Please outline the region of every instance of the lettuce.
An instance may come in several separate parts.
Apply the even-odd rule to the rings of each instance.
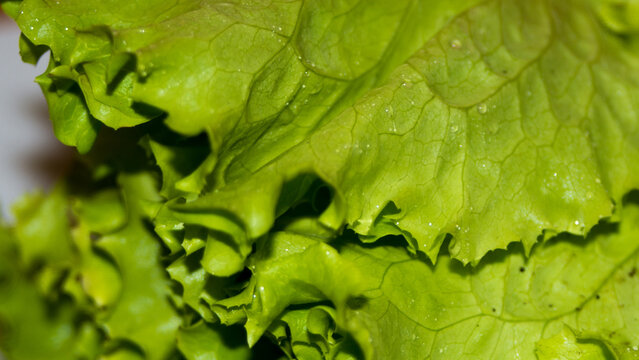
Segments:
[[[631,1],[368,1],[364,2],[240,1],[125,2],[5,0],[1,6],[21,27],[20,51],[24,61],[35,62],[48,49],[51,53],[49,67],[37,80],[48,102],[55,136],[80,152],[75,170],[49,195],[32,195],[16,206],[16,223],[2,229],[0,288],[0,347],[14,359],[64,358],[165,359],[284,357],[305,359],[468,358],[633,358],[639,356],[637,284],[639,157],[639,8]]]

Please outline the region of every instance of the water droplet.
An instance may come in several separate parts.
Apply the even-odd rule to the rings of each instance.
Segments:
[[[463,144],[459,144],[459,148],[463,148]]]
[[[432,226],[433,225],[431,221],[430,223],[429,221],[428,226]]]
[[[394,114],[394,110],[392,106],[390,104],[386,109],[385,107],[385,112],[390,116],[392,117]]]
[[[264,286],[261,286],[260,289],[260,291],[264,291]]]
[[[30,26],[30,30],[34,30],[34,27],[32,26]]]
[[[305,84],[302,84],[302,87],[303,89],[307,87],[306,86]]]
[[[330,255],[330,251],[327,250],[326,253],[326,255]]]
[[[486,113],[488,109],[486,105],[487,104],[481,103],[477,105],[477,112],[480,114],[484,114]]]
[[[376,205],[376,208],[379,209],[380,207],[380,205]]]
[[[461,41],[457,39],[453,39],[450,43],[450,46],[455,49],[460,48],[462,45]]]
[[[580,225],[580,221],[579,220],[575,220],[574,223],[577,227],[578,226]]]
[[[595,181],[597,184],[601,184],[601,179],[600,178],[596,178]]]
[[[36,21],[34,22],[39,22],[39,19],[37,18],[33,19]]]
[[[558,174],[556,173],[558,172],[554,172],[553,175],[553,177],[557,177]]]
[[[67,27],[66,26],[64,30],[67,31],[70,29]]]
[[[455,227],[458,231],[462,229],[461,228],[459,224],[456,224]]]
[[[450,130],[452,133],[456,133],[457,132],[459,128],[458,125],[454,124],[455,125],[451,125]]]

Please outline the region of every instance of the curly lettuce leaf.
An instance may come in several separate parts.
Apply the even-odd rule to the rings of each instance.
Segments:
[[[120,230],[101,236],[96,245],[112,258],[117,267],[122,279],[121,291],[118,300],[113,305],[103,322],[108,335],[113,338],[129,339],[139,346],[148,359],[162,359],[173,351],[176,332],[182,321],[169,299],[170,291],[168,280],[159,260],[161,248],[159,243],[147,229],[143,221],[145,202],[155,200],[147,196],[155,190],[154,179],[143,173],[134,175],[122,176],[120,180],[127,209],[129,222]]]
[[[206,219],[209,214],[231,212],[246,229],[247,235],[234,237],[239,247],[266,233],[274,223],[278,201],[288,192],[287,185],[303,174],[316,174],[334,189],[334,200],[319,220],[328,227],[338,229],[345,223],[369,242],[390,234],[403,234],[413,251],[423,251],[434,261],[446,233],[454,235],[448,251],[461,261],[477,263],[487,252],[521,240],[528,251],[543,232],[550,234],[566,231],[582,235],[603,217],[612,216],[613,206],[628,191],[639,186],[639,177],[633,167],[639,160],[639,124],[636,120],[639,86],[637,53],[626,50],[620,40],[604,31],[585,3],[503,1],[485,3],[459,15],[390,76],[387,82],[358,99],[353,107],[322,123],[299,144],[280,152],[282,138],[273,132],[257,140],[249,148],[221,154],[209,191],[194,201],[171,206],[184,222],[224,230]]]
[[[3,326],[0,346],[9,358],[22,359],[61,358],[95,358],[102,355],[117,358],[130,354],[148,359],[164,359],[175,351],[174,340],[182,319],[170,301],[171,287],[160,261],[160,242],[145,228],[143,208],[152,200],[148,195],[155,187],[149,174],[121,176],[123,199],[114,188],[95,190],[87,194],[74,194],[60,184],[50,195],[37,194],[27,197],[16,206],[16,226],[10,230],[2,230],[1,263],[2,282],[0,320]]]
[[[72,302],[51,292],[50,288],[45,289],[41,286],[43,275],[32,277],[25,270],[30,267],[23,262],[17,250],[23,242],[20,234],[2,226],[0,230],[0,348],[9,359],[44,359],[94,358],[99,352],[102,336],[97,327],[87,321],[80,320],[84,314]]]
[[[389,241],[382,245],[363,247],[347,237],[335,244],[340,253],[317,251],[327,245],[315,239],[282,233],[273,236],[267,241],[269,245],[255,253],[254,283],[245,290],[253,296],[241,295],[218,303],[244,307],[249,340],[260,324],[293,354],[309,354],[309,359],[344,352],[343,356],[359,358],[350,347],[339,347],[343,337],[328,336],[335,328],[331,321],[336,323],[337,332],[355,339],[367,359],[408,358],[483,358],[576,358],[582,357],[631,359],[639,354],[639,320],[636,293],[639,279],[636,275],[639,264],[639,206],[631,204],[624,207],[621,223],[604,223],[596,227],[587,238],[565,234],[534,246],[528,258],[520,244],[490,254],[475,268],[465,267],[445,253],[434,266],[425,258],[418,258]],[[318,320],[309,312],[323,301],[330,305]],[[312,271],[300,271],[299,264],[307,263],[309,254],[316,259]],[[323,257],[336,259],[324,262]],[[351,284],[354,277],[358,287]],[[281,314],[276,319],[271,313]]]
[[[456,259],[475,263],[487,252],[521,240],[528,251],[542,231],[583,233],[602,218],[612,215],[613,204],[639,183],[632,166],[639,161],[637,111],[639,57],[620,37],[607,31],[611,20],[588,1],[553,2],[491,1],[480,5],[432,2],[348,2],[336,7],[301,2],[245,3],[114,4],[93,9],[74,2],[54,4],[39,0],[26,0],[11,12],[33,46],[49,46],[53,55],[48,77],[58,82],[78,84],[91,115],[111,127],[133,126],[165,112],[165,123],[176,132],[190,136],[204,131],[209,139],[210,155],[198,155],[202,162],[178,169],[174,161],[188,155],[187,147],[170,148],[151,141],[151,148],[164,174],[163,194],[167,197],[205,195],[188,204],[176,207],[177,212],[216,214],[238,223],[239,231],[210,225],[215,231],[230,231],[240,258],[246,257],[246,249],[272,226],[281,189],[296,177],[309,173],[317,175],[335,190],[335,199],[320,221],[335,229],[346,223],[368,242],[389,234],[404,234],[412,251],[422,251],[434,260],[446,233],[454,235],[449,250]]]
[[[251,346],[263,335],[276,340],[289,357],[346,358],[431,357],[435,358],[572,357],[580,356],[632,358],[637,356],[636,276],[637,209],[614,209],[628,191],[639,186],[635,164],[639,163],[639,60],[630,6],[610,8],[587,0],[532,2],[508,0],[482,2],[404,1],[343,2],[331,5],[296,1],[264,2],[90,3],[25,0],[2,3],[23,29],[22,57],[34,63],[45,48],[52,49],[51,66],[39,80],[48,99],[56,132],[62,141],[85,153],[96,143],[101,182],[118,172],[122,194],[113,189],[74,200],[69,222],[66,194],[25,200],[16,231],[22,249],[17,254],[26,264],[46,263],[34,279],[35,296],[70,296],[69,311],[86,313],[106,338],[98,351],[107,359],[175,357],[175,342],[186,358],[209,357],[237,350],[240,357],[248,354],[242,345],[229,350],[223,342],[225,325],[244,324]],[[99,123],[112,128],[134,127],[133,131],[103,129],[114,141],[100,144]],[[361,242],[378,242],[369,246],[340,234],[346,224]],[[584,235],[605,217],[614,222],[594,227],[586,239],[561,233]],[[149,222],[169,250],[164,255]],[[127,152],[140,141],[146,153]],[[159,169],[146,172],[152,156]],[[192,342],[206,336],[212,343]]]

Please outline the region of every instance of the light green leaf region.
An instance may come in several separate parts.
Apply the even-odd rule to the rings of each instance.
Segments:
[[[565,326],[561,332],[549,338],[540,340],[537,344],[537,357],[541,360],[558,360],[581,359],[585,360],[592,359],[600,359],[605,358],[607,354],[603,348],[595,343],[589,342],[579,342],[569,327]]]
[[[19,240],[20,236],[1,225],[0,230],[0,347],[7,358],[30,360],[46,359],[95,358],[99,352],[101,337],[97,328],[87,321],[77,321],[84,315],[69,299],[59,298],[54,294],[45,292],[40,283],[41,279],[30,277],[20,270],[28,269],[28,265],[20,260],[18,249],[23,240]],[[50,311],[55,307],[55,312]]]
[[[169,148],[153,147],[167,183],[162,191],[167,197],[200,192],[206,173],[213,171],[205,191],[212,194],[184,207],[190,211],[224,211],[240,218],[249,239],[234,239],[241,247],[267,232],[273,221],[278,195],[284,183],[306,173],[315,173],[336,190],[335,201],[320,220],[334,229],[346,223],[369,242],[387,234],[403,233],[412,249],[423,251],[434,260],[446,232],[454,235],[449,251],[462,262],[476,262],[487,252],[521,239],[528,250],[543,230],[580,233],[612,213],[613,203],[639,182],[631,167],[639,161],[637,111],[639,62],[637,54],[624,46],[621,39],[603,29],[609,21],[587,1],[528,2],[513,0],[491,1],[463,11],[474,4],[399,1],[345,2],[336,7],[295,1],[247,4],[186,2],[175,4],[149,2],[136,6],[93,6],[72,2],[51,3],[34,0],[22,2],[16,19],[32,44],[50,46],[55,64],[49,73],[54,80],[75,82],[80,87],[91,115],[112,127],[132,126],[158,114],[142,103],[166,111],[168,127],[183,134],[208,133],[212,154],[191,178],[165,163],[180,156]],[[399,211],[382,213],[390,203]]]
[[[270,250],[258,250],[256,257],[271,254],[269,260],[255,261],[255,285],[245,290],[254,294],[246,309],[249,338],[259,324],[271,324],[268,330],[275,337],[298,341],[300,346],[309,346],[317,356],[326,344],[326,336],[313,338],[311,334],[326,333],[327,326],[318,326],[307,310],[287,310],[276,320],[270,314],[292,304],[312,304],[330,299],[335,307],[335,314],[323,319],[336,321],[338,329],[356,339],[368,359],[411,358],[456,359],[535,359],[536,354],[541,358],[601,358],[613,356],[623,359],[632,359],[639,355],[639,318],[637,298],[639,255],[639,207],[630,204],[624,208],[622,224],[603,224],[596,227],[588,238],[564,234],[535,246],[527,259],[520,243],[491,253],[474,268],[465,267],[458,261],[443,254],[435,267],[425,258],[416,258],[400,246],[383,245],[364,248],[348,239],[336,244],[340,254],[315,252],[325,244],[310,238],[282,233],[269,239]],[[300,271],[295,265],[307,261],[309,253],[316,259],[313,273]],[[340,347],[332,345],[331,350],[339,353]],[[277,292],[277,301],[268,295]],[[352,287],[352,279],[356,279],[358,287]],[[333,282],[330,286],[317,279]],[[326,330],[312,332],[312,327]],[[288,336],[282,329],[288,327]]]
[[[177,336],[178,347],[187,360],[223,360],[228,359],[247,360],[252,358],[251,350],[247,347],[243,339],[244,334],[241,328],[227,328],[220,325],[213,325],[203,322],[200,322],[188,328],[180,329]]]
[[[121,275],[121,289],[119,297],[103,320],[107,333],[111,338],[129,339],[139,346],[148,359],[162,359],[172,352],[175,346],[173,342],[181,320],[176,310],[169,301],[170,290],[168,280],[159,263],[160,244],[146,228],[142,220],[146,203],[156,200],[152,191],[155,187],[152,176],[145,173],[130,175],[122,175],[119,179],[127,209],[129,222],[121,230],[105,235],[98,240],[97,246],[105,251],[112,257]]]
[[[294,309],[286,310],[278,319],[274,321],[268,329],[266,335],[274,340],[290,358],[311,359],[353,359],[362,358],[361,352],[352,338],[342,339],[340,334],[336,333],[336,310],[328,305],[318,305]]]
[[[639,55],[624,48],[619,39],[604,31],[583,2],[530,2],[505,0],[488,2],[458,16],[420,49],[407,63],[396,68],[385,84],[360,97],[351,108],[329,118],[293,147],[282,149],[282,140],[293,133],[277,135],[275,129],[257,140],[248,148],[221,153],[210,192],[193,202],[173,207],[176,212],[203,213],[224,209],[238,216],[244,222],[250,240],[266,233],[273,223],[278,196],[284,185],[302,174],[314,173],[335,189],[334,201],[319,220],[329,227],[338,228],[345,222],[368,242],[388,234],[404,234],[413,250],[421,250],[434,260],[446,232],[454,235],[448,251],[458,260],[475,263],[487,252],[521,240],[528,251],[542,232],[555,233],[566,231],[581,234],[612,212],[613,206],[628,191],[639,186],[639,173],[632,169],[639,161]]]
[[[571,326],[582,339],[608,345],[620,357],[637,355],[635,349],[638,344],[636,296],[629,294],[639,285],[632,269],[636,271],[639,230],[637,223],[639,212],[636,207],[627,207],[624,211],[624,220],[618,234],[612,229],[596,229],[590,238],[560,237],[534,248],[530,257],[526,259],[518,245],[508,253],[498,252],[488,255],[476,269],[467,269],[445,257],[433,268],[417,260],[381,260],[394,258],[397,249],[380,248],[369,251],[363,256],[363,251],[354,247],[343,251],[344,256],[365,265],[371,264],[370,257],[375,257],[378,268],[371,272],[378,275],[379,282],[374,294],[382,292],[362,308],[352,311],[353,316],[362,321],[359,339],[367,339],[364,334],[375,340],[366,342],[380,358],[402,353],[422,354],[437,358],[534,358],[535,342],[554,336],[562,330],[563,324]],[[384,342],[398,337],[384,336],[391,328],[404,333],[399,343]]]
[[[387,73],[389,60],[402,61],[451,16],[473,3],[463,1],[422,3],[405,0],[389,2],[379,0],[367,2],[347,1],[340,4],[304,3],[298,0],[245,2],[187,1],[172,3],[153,1],[133,4],[121,1],[106,4],[77,1],[58,2],[39,0],[20,1],[20,7],[11,11],[27,38],[35,45],[45,45],[51,49],[56,66],[48,72],[55,77],[70,79],[79,84],[92,114],[111,127],[130,126],[144,121],[144,116],[134,109],[133,102],[144,102],[168,112],[167,124],[179,132],[191,135],[206,129],[215,131],[211,140],[221,140],[241,121],[242,132],[251,129],[264,132],[250,123],[263,121],[284,110],[285,104],[302,91],[305,67],[311,70],[319,88],[336,92],[329,101],[325,93],[318,96],[329,102],[316,102],[316,106],[330,106],[341,93],[369,86],[384,66]],[[366,73],[369,80],[349,82]]]
[[[285,309],[288,305],[317,302],[329,299],[341,310],[351,298],[365,289],[360,272],[349,262],[341,258],[334,248],[318,240],[284,232],[273,234],[266,242],[262,243],[255,256],[250,259],[249,267],[253,273],[252,281],[243,292],[234,297],[217,302],[212,309],[223,319],[229,316],[225,313],[238,306],[250,305],[245,311],[247,335],[249,344],[255,344],[269,326]],[[309,267],[312,262],[315,266]]]
[[[92,359],[100,357],[111,359],[139,358],[164,359],[175,352],[175,337],[182,320],[168,298],[171,293],[168,278],[160,264],[160,244],[142,221],[149,205],[159,197],[154,191],[155,185],[153,177],[146,173],[120,176],[121,194],[113,188],[94,190],[89,193],[73,194],[60,184],[48,195],[36,194],[26,197],[16,205],[16,223],[13,229],[0,228],[0,348],[11,359]]]

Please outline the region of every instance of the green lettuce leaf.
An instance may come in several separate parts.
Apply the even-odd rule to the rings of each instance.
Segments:
[[[21,27],[20,52],[25,62],[35,63],[47,49],[51,52],[49,68],[37,79],[49,104],[54,132],[61,142],[79,149],[83,166],[50,195],[32,194],[17,205],[15,227],[0,229],[0,345],[10,358],[64,358],[149,359],[252,358],[261,352],[262,339],[271,339],[288,358],[313,359],[460,358],[639,358],[637,286],[639,211],[630,192],[639,186],[639,35],[633,2],[574,0],[421,1],[417,0],[317,2],[300,1],[99,1],[0,0],[3,8]],[[41,348],[32,349],[33,339],[45,339]]]
[[[633,204],[624,207],[621,223],[603,223],[595,228],[587,238],[564,234],[534,246],[528,258],[520,244],[490,253],[474,268],[465,267],[445,253],[435,266],[424,258],[417,258],[401,247],[384,240],[386,245],[363,247],[349,236],[336,243],[340,255],[329,251],[325,256],[339,258],[327,263],[313,250],[326,245],[311,238],[298,238],[292,246],[291,236],[284,233],[269,238],[270,250],[258,250],[255,256],[261,258],[266,252],[270,257],[255,262],[255,285],[246,289],[254,296],[237,295],[246,302],[247,329],[250,339],[258,324],[270,324],[268,331],[274,338],[288,340],[291,354],[311,354],[307,358],[321,358],[322,354],[339,353],[342,349],[330,332],[336,328],[329,321],[337,322],[337,331],[357,340],[366,358],[373,359],[403,358],[480,359],[519,358],[610,358],[630,359],[639,355],[639,320],[636,290],[639,285],[636,274],[639,263],[639,207]],[[312,318],[310,310],[323,309],[314,305],[322,301],[330,301],[329,309],[319,320]],[[316,258],[312,272],[300,271],[299,265],[308,262],[308,253]],[[357,278],[357,289],[350,284],[353,277]],[[270,314],[274,312],[283,314],[275,320]],[[282,313],[282,301],[290,309]],[[277,303],[268,298],[275,292]],[[219,304],[234,302],[233,298]],[[332,283],[327,285],[318,278]],[[346,296],[349,301],[339,301]]]
[[[95,358],[100,355],[120,357],[129,352],[148,359],[164,359],[175,350],[175,337],[182,320],[170,300],[170,284],[160,261],[160,244],[144,225],[142,209],[149,200],[149,190],[155,189],[151,176],[144,174],[121,176],[122,198],[116,190],[109,188],[86,194],[72,194],[61,184],[49,195],[36,194],[25,198],[16,207],[16,226],[10,230],[2,230],[1,248],[2,296],[0,303],[0,323],[4,324],[0,346],[11,359],[74,358]]]
[[[43,283],[47,283],[47,274],[43,273],[30,276],[26,270],[30,267],[22,259],[17,250],[25,239],[15,232],[3,226],[0,230],[0,348],[8,359],[44,359],[94,358],[99,353],[102,336],[96,325],[82,319],[84,312],[67,299],[52,291],[50,287],[44,288]]]
[[[197,155],[201,162],[178,169],[174,162],[190,154],[183,145],[173,148],[149,143],[164,175],[163,194],[168,197],[205,193],[194,201],[174,207],[174,212],[205,213],[202,219],[186,220],[230,234],[242,259],[256,238],[266,233],[274,222],[278,200],[287,183],[306,174],[315,174],[335,190],[333,202],[319,220],[334,230],[346,223],[368,242],[390,234],[404,234],[412,251],[422,251],[434,260],[446,233],[454,234],[449,250],[456,259],[475,263],[487,252],[521,240],[528,251],[542,231],[583,233],[602,218],[612,215],[613,205],[628,191],[638,186],[639,180],[631,168],[639,159],[637,122],[638,56],[617,35],[606,32],[608,21],[586,1],[552,2],[492,1],[464,10],[472,4],[408,2],[369,2],[343,9],[293,2],[248,5],[231,3],[203,5],[189,2],[173,7],[148,3],[135,6],[105,6],[80,18],[88,6],[71,2],[49,6],[44,1],[22,1],[17,21],[32,44],[49,46],[53,54],[49,78],[79,85],[91,116],[112,127],[133,126],[158,115],[149,105],[167,114],[163,121],[174,131],[185,134],[207,133],[211,155]],[[235,230],[209,222],[211,213],[238,223]],[[345,30],[349,37],[339,40]]]
[[[272,228],[279,200],[289,191],[287,185],[305,174],[316,174],[334,190],[333,202],[319,219],[327,227],[338,229],[345,223],[369,242],[390,234],[403,234],[413,251],[421,250],[434,261],[446,233],[454,235],[448,251],[463,262],[476,262],[489,251],[521,240],[528,251],[544,231],[550,234],[566,231],[582,235],[602,218],[611,216],[614,203],[639,184],[639,177],[633,167],[639,160],[639,127],[636,120],[639,57],[624,48],[620,40],[604,31],[584,3],[490,2],[474,8],[454,19],[402,66],[397,67],[385,84],[360,97],[352,108],[326,120],[298,144],[281,152],[282,139],[292,137],[291,132],[278,137],[273,130],[246,148],[222,153],[207,192],[196,200],[171,207],[182,221],[226,231],[208,219],[211,214],[232,213],[246,229],[247,235],[233,235],[239,247],[246,246]]]
[[[170,289],[168,281],[159,261],[160,245],[147,229],[142,221],[145,202],[155,200],[148,195],[157,195],[150,191],[156,188],[151,177],[144,173],[134,175],[122,176],[120,180],[129,218],[128,224],[120,230],[101,236],[97,243],[98,247],[106,252],[113,260],[121,274],[122,282],[120,294],[117,301],[113,305],[103,322],[107,333],[112,338],[129,339],[141,348],[148,359],[162,359],[174,350],[176,332],[182,321],[169,299]]]
[[[240,360],[245,359],[251,359],[251,352],[242,340],[243,336],[242,331],[230,331],[226,328],[222,328],[201,322],[187,328],[181,329],[178,334],[177,338],[178,346],[187,360],[209,359],[213,360],[236,359]]]

